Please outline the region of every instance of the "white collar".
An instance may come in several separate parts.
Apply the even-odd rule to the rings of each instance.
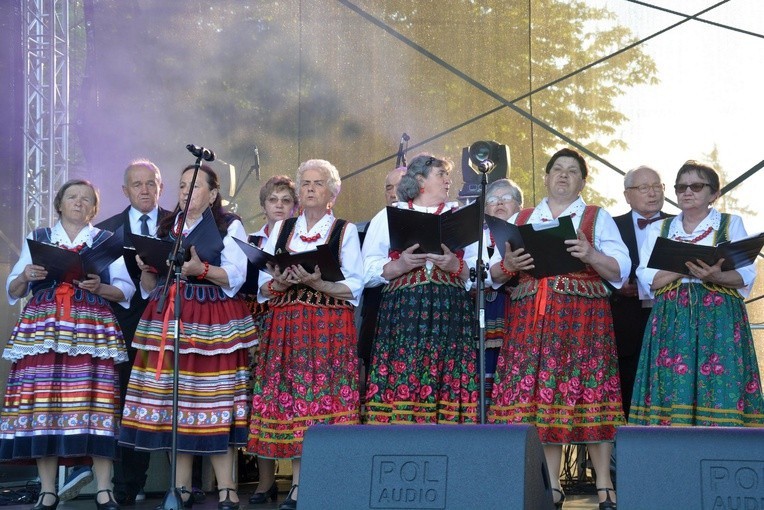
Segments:
[[[51,229],[51,243],[69,248],[85,244],[89,247],[92,247],[93,243],[93,237],[100,231],[90,224],[89,224],[82,228],[74,240],[70,240],[68,235],[65,230],[60,221],[58,221]]]

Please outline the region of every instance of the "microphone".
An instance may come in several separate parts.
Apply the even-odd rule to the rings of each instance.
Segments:
[[[185,147],[196,157],[202,159],[206,161],[214,161],[215,155],[213,151],[193,144],[189,144]]]
[[[256,145],[254,145],[254,164],[253,166],[255,170],[256,178],[257,181],[260,181],[260,168],[259,151]]]
[[[479,171],[483,173],[486,173],[490,171],[495,165],[492,161],[488,160],[485,160],[480,162],[477,166]]]
[[[396,162],[396,168],[406,165],[406,161],[404,147],[404,142],[409,142],[410,138],[408,134],[404,132],[401,137],[398,150]]]

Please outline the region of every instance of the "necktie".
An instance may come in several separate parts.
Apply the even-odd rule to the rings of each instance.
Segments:
[[[654,222],[658,221],[662,219],[659,215],[650,219],[640,218],[637,219],[637,224],[640,230],[642,230],[646,228],[646,226]]]
[[[144,214],[139,218],[140,224],[141,222],[141,227],[140,231],[141,235],[148,236],[150,235],[148,224],[149,216],[145,214]]]

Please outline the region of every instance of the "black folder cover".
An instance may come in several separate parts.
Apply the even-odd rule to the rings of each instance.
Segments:
[[[174,245],[172,241],[163,240],[153,237],[130,233],[130,237],[134,248],[124,247],[125,258],[128,269],[132,275],[131,265],[140,273],[135,262],[135,254],[139,255],[144,263],[154,268],[158,273],[163,274],[167,269],[167,261]]]
[[[574,257],[567,251],[568,246],[563,242],[568,239],[576,239],[576,232],[570,216],[562,216],[553,221],[516,226],[503,220],[486,215],[486,220],[500,254],[505,255],[505,241],[509,241],[512,250],[522,248],[533,257],[535,268],[529,271],[536,278],[559,275],[583,270],[586,266],[581,260]]]
[[[684,265],[688,261],[695,261],[699,259],[712,266],[721,258],[725,259],[722,265],[722,270],[727,271],[753,264],[764,246],[764,232],[737,241],[720,243],[716,246],[706,246],[677,241],[662,237],[658,237],[647,265],[651,268],[670,271],[681,274],[690,275],[689,269]]]
[[[477,202],[453,211],[448,211],[439,215],[388,206],[387,212],[391,249],[397,251],[402,251],[418,243],[420,246],[415,253],[426,253],[443,254],[441,244],[445,244],[451,251],[459,250],[477,241],[481,232],[479,225],[479,208]]]
[[[247,256],[249,262],[253,269],[267,271],[266,263],[277,264],[281,269],[294,265],[302,265],[307,272],[314,273],[314,266],[319,266],[323,280],[334,282],[345,279],[338,261],[334,256],[328,245],[320,245],[314,250],[296,253],[285,252],[271,255],[263,250],[241,240],[234,239]],[[257,280],[257,274],[250,275],[250,271],[248,267],[247,281],[249,282],[251,277]]]
[[[84,280],[88,274],[99,274],[109,265],[122,255],[120,242],[112,235],[91,249],[82,254],[51,244],[45,243],[31,239],[27,239],[33,263],[45,267],[47,274],[46,281],[72,282],[76,280]]]

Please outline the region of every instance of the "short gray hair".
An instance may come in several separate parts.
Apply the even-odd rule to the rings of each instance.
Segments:
[[[415,199],[420,193],[420,184],[416,176],[421,176],[426,179],[433,168],[439,167],[443,167],[449,172],[453,169],[453,164],[448,160],[444,159],[440,159],[428,153],[421,153],[414,158],[409,164],[405,173],[402,177],[397,189],[397,195],[400,200],[404,202]]]
[[[296,177],[296,186],[297,190],[301,189],[302,183],[302,178],[303,174],[307,169],[312,168],[319,169],[327,179],[327,187],[331,194],[333,199],[336,199],[340,192],[341,188],[341,179],[338,170],[333,164],[326,160],[320,159],[310,159],[300,164],[297,170]]]
[[[624,176],[624,187],[625,189],[633,186],[635,175],[638,171],[645,170],[649,171],[656,175],[660,181],[661,179],[660,174],[656,170],[649,166],[645,165],[641,165],[637,167],[626,172]]]
[[[506,189],[515,201],[522,207],[523,201],[523,192],[515,182],[504,177],[503,179],[499,179],[489,184],[486,190],[486,199],[487,199],[494,194],[498,195],[500,190]]]

